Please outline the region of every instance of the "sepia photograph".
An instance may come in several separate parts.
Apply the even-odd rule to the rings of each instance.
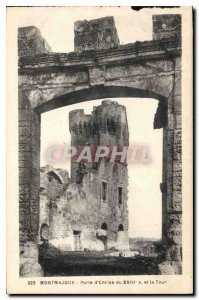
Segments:
[[[143,293],[139,284],[148,285],[141,277],[147,278],[153,286],[153,293],[181,292],[180,282],[185,276],[189,281],[183,291],[191,291],[192,275],[190,262],[192,258],[192,214],[191,181],[183,185],[186,176],[191,180],[191,166],[184,157],[191,148],[183,149],[183,137],[191,147],[192,121],[192,65],[184,60],[184,53],[191,51],[192,35],[192,8],[148,9],[137,10],[132,7],[8,7],[7,11],[9,44],[16,53],[16,67],[14,88],[16,95],[14,99],[13,118],[9,117],[9,131],[16,130],[11,143],[17,142],[18,147],[14,168],[14,185],[8,193],[10,199],[15,187],[16,210],[12,209],[16,223],[14,248],[16,273],[20,282],[26,284],[26,288],[42,288],[56,283],[58,279],[69,278],[74,283],[70,289],[75,289],[75,285],[83,285],[86,277],[95,286],[100,275],[117,285],[123,276],[138,285],[139,293]],[[119,293],[133,293],[132,287],[123,291],[124,279],[121,280]],[[173,288],[171,278],[179,282]],[[183,85],[189,96],[189,100],[183,90]],[[187,126],[184,132],[182,119]],[[18,290],[10,284],[10,290]],[[170,287],[160,289],[168,283]],[[110,293],[114,288],[109,285]],[[183,192],[184,185],[188,192]],[[185,199],[184,195],[191,196]]]

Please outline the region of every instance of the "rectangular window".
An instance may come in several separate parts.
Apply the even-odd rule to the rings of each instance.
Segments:
[[[108,186],[106,181],[105,183],[103,180],[102,185],[102,198],[103,202],[107,202],[107,190]]]
[[[118,204],[121,205],[123,201],[122,196],[122,187],[118,187]]]

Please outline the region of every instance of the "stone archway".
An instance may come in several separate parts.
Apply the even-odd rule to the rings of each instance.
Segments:
[[[65,54],[52,53],[42,38],[38,29],[34,27],[20,28],[18,36],[19,44],[19,177],[19,196],[20,242],[21,252],[26,253],[25,258],[29,255],[35,259],[35,265],[39,261],[36,252],[36,246],[38,239],[39,213],[40,163],[40,114],[53,109],[79,102],[111,97],[137,97],[154,98],[159,101],[158,109],[154,117],[154,128],[163,128],[163,173],[160,187],[162,192],[163,214],[163,241],[167,248],[167,258],[161,269],[162,273],[166,273],[168,268],[175,274],[181,274],[181,233],[181,219],[182,211],[181,188],[181,84],[181,38],[179,28],[174,31],[172,20],[181,24],[180,15],[160,15],[153,17],[153,40],[149,41],[119,46],[116,38],[114,48],[109,44],[104,44],[103,48],[93,45],[95,51],[90,51],[83,41],[81,45],[76,39],[75,46],[76,52]],[[166,23],[169,27],[162,29],[162,24]],[[112,23],[113,31],[117,30]],[[24,258],[21,262],[26,265]],[[28,277],[35,274],[27,274]],[[110,38],[114,40],[114,35]]]

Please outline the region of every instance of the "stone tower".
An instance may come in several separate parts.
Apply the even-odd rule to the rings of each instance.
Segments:
[[[78,173],[79,163],[76,158],[85,146],[89,146],[91,150],[92,158],[92,163],[84,162],[84,166],[87,170],[91,168],[98,168],[97,164],[94,161],[94,157],[96,150],[98,146],[105,146],[109,147],[110,151],[109,155],[111,155],[113,147],[117,147],[118,152],[129,145],[129,136],[127,119],[126,114],[126,108],[115,101],[108,100],[104,100],[100,106],[94,107],[91,114],[84,114],[84,110],[74,110],[69,113],[69,125],[71,136],[71,146],[75,147],[78,151],[77,155],[72,159],[71,164],[71,177],[72,181],[78,183]],[[119,157],[116,157],[115,162],[119,161]],[[122,164],[118,164],[119,167]]]
[[[71,178],[74,183],[86,186],[86,195],[93,195],[98,199],[96,209],[98,210],[97,223],[98,232],[96,236],[106,242],[106,237],[108,242],[108,248],[112,247],[127,249],[129,244],[128,237],[128,212],[127,201],[128,173],[126,160],[121,161],[121,155],[117,155],[111,158],[111,156],[114,146],[118,153],[127,148],[129,144],[129,133],[126,112],[126,108],[115,101],[108,100],[104,100],[101,105],[94,107],[92,113],[89,115],[84,114],[84,110],[75,110],[70,112],[69,116],[71,139],[71,145],[81,150],[86,146],[90,147],[92,155],[92,162],[83,161],[77,162],[74,160],[71,161]],[[94,161],[96,150],[100,146],[107,146],[110,150],[110,156],[102,158],[97,162]]]

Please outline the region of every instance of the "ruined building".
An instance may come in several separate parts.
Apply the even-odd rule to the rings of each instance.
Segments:
[[[128,225],[127,191],[128,183],[128,173],[126,160],[121,162],[120,157],[116,155],[113,161],[108,157],[100,158],[97,162],[84,160],[79,161],[75,158],[71,159],[71,180],[66,170],[57,169],[47,166],[41,169],[40,202],[40,239],[44,241],[49,240],[52,244],[61,249],[66,251],[97,250],[107,250],[111,248],[115,248],[120,250],[129,248]],[[128,125],[126,115],[126,110],[124,106],[118,104],[116,101],[104,100],[101,105],[94,108],[91,114],[84,114],[84,110],[75,110],[70,112],[69,117],[71,140],[71,145],[79,150],[86,146],[90,148],[93,155],[98,146],[106,146],[111,147],[118,146],[118,151],[124,147],[128,147],[129,139]]]
[[[41,115],[46,112],[79,102],[98,99],[126,97],[151,98],[158,100],[158,108],[154,117],[154,129],[163,128],[163,155],[162,178],[160,185],[162,196],[162,242],[166,248],[165,261],[159,265],[161,274],[182,274],[182,216],[183,212],[182,197],[182,122],[181,57],[182,53],[181,36],[181,14],[167,14],[153,15],[151,19],[152,29],[152,40],[138,41],[129,40],[130,44],[121,44],[113,16],[89,21],[74,22],[74,51],[69,53],[56,53],[51,51],[47,43],[40,33],[39,29],[33,26],[19,28],[18,35],[18,73],[19,145],[19,234],[20,256],[20,276],[27,277],[43,276],[43,271],[38,262],[39,209],[40,171],[40,141]],[[90,172],[82,176],[83,166],[79,178],[84,180],[81,184],[70,183],[64,183],[66,191],[62,194],[69,193],[74,200],[74,189],[78,190],[75,202],[65,200],[66,205],[72,205],[70,209],[75,210],[75,215],[78,220],[73,222],[77,227],[80,220],[79,209],[75,205],[80,205],[84,201],[82,195],[84,191]],[[82,218],[92,225],[91,218],[91,203],[86,206],[82,205]],[[115,240],[118,233],[118,223],[114,228],[115,234],[110,227],[116,223],[103,220],[107,225],[107,235],[115,235]],[[92,197],[92,205],[96,206],[97,193],[93,194],[89,192],[89,196],[86,201]],[[93,180],[103,166],[102,162],[97,169],[92,168]],[[100,215],[103,203],[97,202],[101,208],[94,211]],[[110,214],[113,214],[119,208],[116,204]],[[123,186],[123,204],[124,206],[126,194]],[[60,195],[56,205],[66,197]],[[98,244],[102,241],[93,234],[95,240]],[[96,226],[95,232],[101,227],[100,221]],[[57,208],[57,213],[63,214],[63,210]],[[83,247],[83,231],[81,231],[81,242]],[[116,172],[121,172],[121,168],[125,168],[122,164]],[[121,222],[126,233],[127,226]],[[90,182],[90,187],[94,189],[94,183]],[[65,220],[63,228],[67,228]],[[118,176],[119,179],[123,180],[123,176]],[[108,196],[110,189],[108,185]],[[48,235],[48,226],[46,231]]]

